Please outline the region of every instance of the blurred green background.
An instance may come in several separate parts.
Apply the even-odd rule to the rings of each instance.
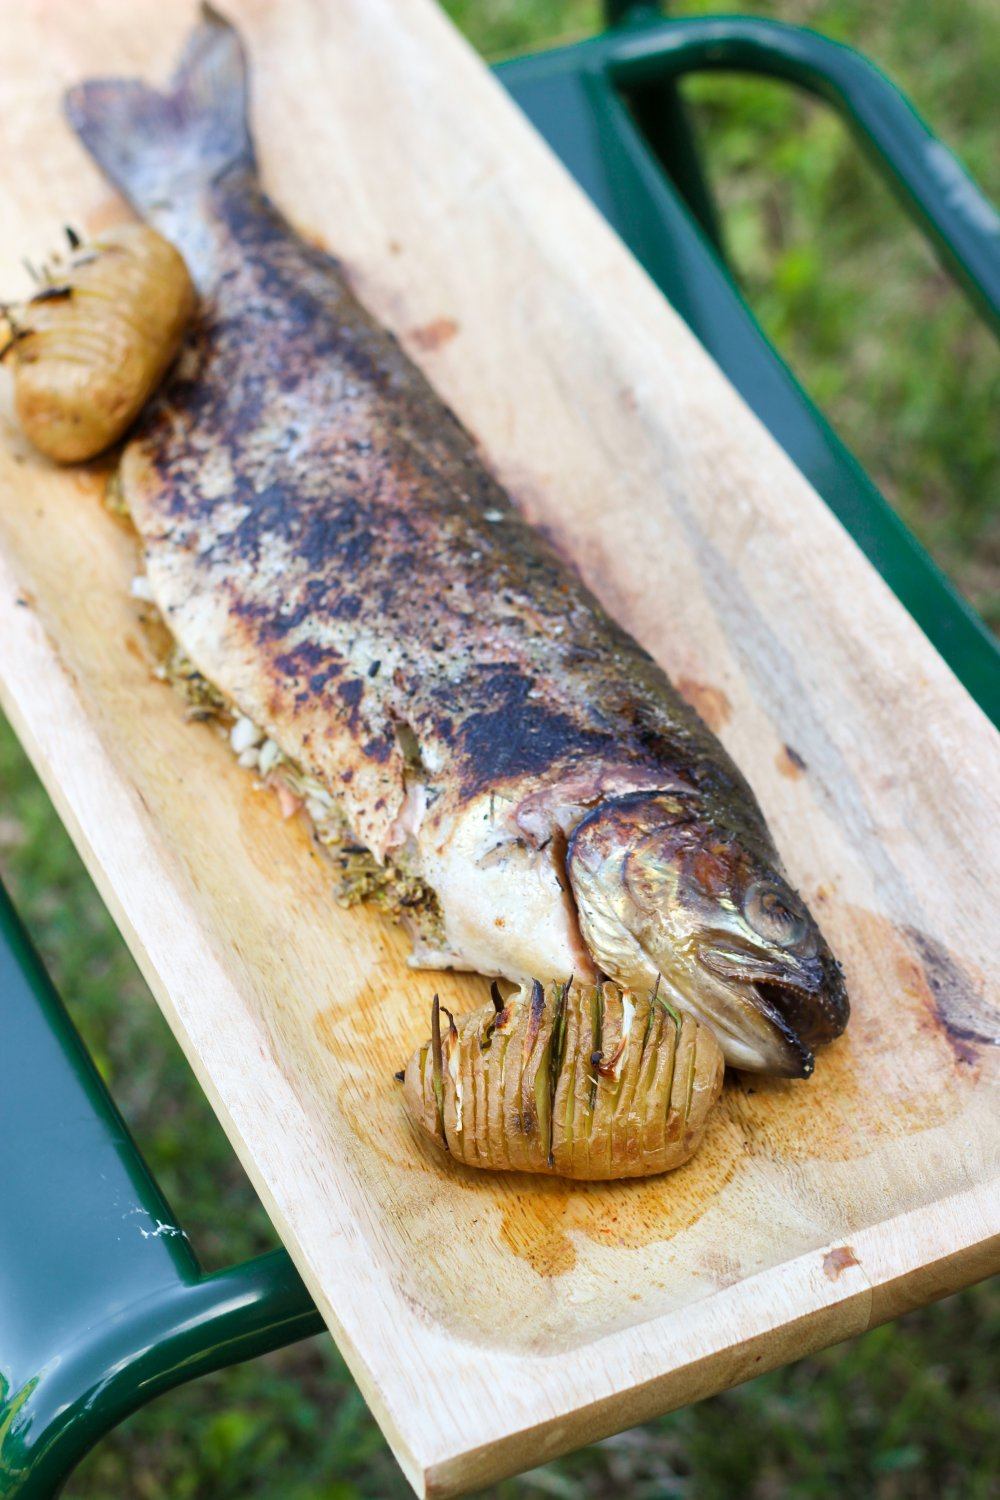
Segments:
[[[738,275],[765,328],[876,481],[952,577],[995,627],[1000,626],[1000,507],[998,501],[998,364],[995,347],[831,115],[774,84],[715,77],[686,84]],[[987,1500],[1000,1472],[1000,1401],[996,1377],[1000,1297],[989,1284],[497,1488],[494,1497],[628,1497],[639,1500],[844,1496]],[[265,1216],[17,743],[0,720],[0,869],[117,1098],[206,1265],[222,1265],[275,1242]],[[323,1337],[164,1396],[118,1429],[83,1465],[67,1487],[69,1499],[370,1500],[410,1493],[331,1343]],[[881,6],[854,0],[782,0],[733,8],[807,24],[864,50],[898,82],[995,200],[1000,194],[996,91],[1000,70],[1000,18],[993,0],[897,0]],[[584,35],[599,27],[599,0],[446,0],[446,8],[478,49],[490,58]],[[725,7],[677,3],[676,15]]]

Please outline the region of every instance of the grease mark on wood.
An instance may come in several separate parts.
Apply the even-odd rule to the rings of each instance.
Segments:
[[[919,929],[908,926],[902,929],[919,959],[937,1018],[958,1062],[971,1065],[978,1061],[978,1048],[1000,1046],[1000,1015],[990,1004],[982,989],[944,946]]]
[[[824,1254],[823,1261],[823,1271],[826,1277],[832,1281],[837,1280],[847,1268],[860,1264],[851,1245],[842,1245],[833,1248]]]
[[[672,1239],[696,1225],[733,1177],[744,1149],[739,1129],[718,1112],[710,1123],[705,1141],[693,1161],[661,1177],[622,1182],[577,1183],[522,1177],[516,1180],[521,1191],[505,1200],[499,1233],[501,1242],[544,1281],[572,1271],[579,1259],[588,1260],[587,1242],[597,1247],[627,1249],[664,1248],[649,1261],[656,1263]],[[738,1279],[739,1267],[707,1268],[719,1286]]]
[[[410,331],[409,340],[415,348],[423,352],[434,352],[455,337],[459,331],[460,324],[451,317],[441,316],[424,325],[415,328]]]
[[[675,685],[682,698],[696,711],[711,731],[717,732],[730,721],[732,711],[730,701],[724,690],[683,675],[677,681]]]
[[[803,757],[790,745],[784,744],[775,759],[776,766],[780,774],[790,779],[795,780],[799,779],[807,769],[807,764]]]

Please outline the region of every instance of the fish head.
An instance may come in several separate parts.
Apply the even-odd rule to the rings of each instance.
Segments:
[[[697,796],[639,792],[603,800],[579,822],[569,839],[566,862],[583,938],[597,966],[616,982],[634,989],[659,984],[664,997],[712,1027],[728,1062],[735,1067],[793,1077],[807,1077],[813,1069],[813,1049],[842,1033],[850,1010],[841,970],[811,915],[762,841],[708,813]]]

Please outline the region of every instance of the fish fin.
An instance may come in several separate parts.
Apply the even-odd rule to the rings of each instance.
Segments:
[[[203,4],[200,24],[192,31],[167,91],[162,93],[135,79],[96,79],[79,84],[65,92],[64,107],[68,121],[102,169],[138,211],[145,214],[177,203],[235,167],[254,170],[254,154],[247,121],[247,61],[237,30],[208,4]]]

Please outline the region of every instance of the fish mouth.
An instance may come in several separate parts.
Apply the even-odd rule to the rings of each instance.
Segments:
[[[709,1001],[716,1026],[725,1032],[723,1044],[728,1059],[734,1066],[798,1079],[810,1076],[814,1068],[814,1048],[829,1042],[843,1031],[847,1018],[846,991],[839,966],[824,952],[800,962],[731,946],[705,945],[698,950],[699,966],[710,981],[713,1003]],[[716,993],[720,985],[728,993],[728,1002]]]
[[[707,973],[701,977],[686,975],[678,983],[678,975],[667,977],[660,971],[677,1004],[712,1029],[723,1051],[728,1065],[740,1070],[803,1080],[813,1073],[815,1062],[813,1050],[789,1018],[788,987],[772,981],[727,979],[725,983],[709,982]]]
[[[756,982],[751,985],[755,1003],[766,1033],[766,1047],[760,1050],[760,1067],[779,1076],[806,1078],[812,1074],[815,1064],[814,1053],[788,1019],[785,1006],[790,989],[775,983]]]

